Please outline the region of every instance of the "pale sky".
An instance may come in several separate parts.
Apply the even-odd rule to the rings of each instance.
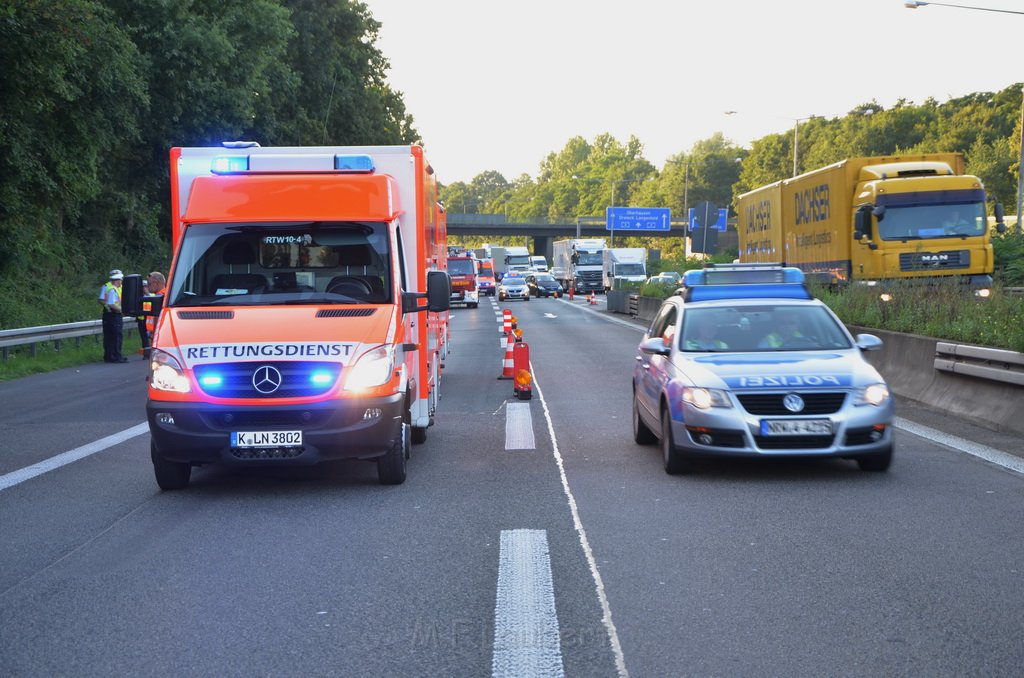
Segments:
[[[469,181],[482,171],[496,170],[510,181],[524,173],[537,178],[541,161],[577,134],[590,141],[605,131],[624,143],[633,134],[644,144],[644,156],[660,169],[668,158],[719,131],[742,147],[767,134],[793,130],[793,118],[841,116],[860,104],[875,101],[887,109],[901,98],[918,105],[930,97],[940,102],[975,92],[996,92],[1024,79],[1024,16],[936,5],[907,10],[899,0],[362,0],[382,26],[377,46],[391,63],[387,81],[402,94],[441,182]],[[1024,11],[1024,0],[957,0],[946,4]]]

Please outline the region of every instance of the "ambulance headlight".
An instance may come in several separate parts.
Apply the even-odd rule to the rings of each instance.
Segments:
[[[726,408],[731,408],[732,404],[724,390],[693,387],[686,387],[682,389],[682,397],[683,401],[699,409],[708,409],[713,407]]]
[[[855,405],[865,405],[880,406],[890,399],[890,393],[888,387],[884,384],[873,384],[858,391]]]
[[[191,384],[180,363],[175,357],[168,353],[159,349],[152,349],[150,366],[151,374],[150,383],[155,390],[187,393],[191,391]]]
[[[393,346],[380,346],[363,354],[349,369],[345,381],[344,390],[349,391],[357,391],[371,388],[385,384],[390,380],[394,369],[394,359]]]

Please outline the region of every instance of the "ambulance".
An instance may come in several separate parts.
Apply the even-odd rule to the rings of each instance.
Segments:
[[[164,302],[154,334],[148,388],[147,417],[151,434],[151,455],[157,483],[165,491],[187,487],[193,467],[208,464],[273,467],[347,458],[373,460],[382,484],[404,483],[411,444],[424,442],[436,410],[447,335],[450,291],[444,213],[437,201],[437,179],[420,146],[260,148],[256,143],[236,142],[221,147],[171,148],[170,161],[173,261]]]

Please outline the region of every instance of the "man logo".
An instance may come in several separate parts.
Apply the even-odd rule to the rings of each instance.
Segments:
[[[805,404],[803,399],[798,394],[787,394],[783,400],[783,405],[788,411],[796,413],[803,411]]]
[[[272,366],[265,365],[257,369],[253,374],[252,381],[254,388],[260,393],[266,395],[273,393],[280,387],[283,380],[282,376],[279,370]]]

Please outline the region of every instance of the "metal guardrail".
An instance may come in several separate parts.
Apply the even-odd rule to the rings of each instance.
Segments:
[[[1011,296],[1024,296],[1024,287],[1003,287],[1002,290],[1004,294]]]
[[[946,342],[937,342],[934,363],[935,369],[949,372],[1024,386],[1024,354],[1006,350],[957,344]]]
[[[38,344],[53,342],[56,350],[59,350],[62,342],[71,339],[76,340],[76,346],[80,344],[82,337],[102,334],[102,320],[91,320],[62,324],[4,330],[0,330],[0,349],[3,361],[8,360],[11,347],[30,346],[30,355],[35,355],[35,349]],[[137,330],[136,324],[130,317],[124,325],[124,333],[130,333]]]

